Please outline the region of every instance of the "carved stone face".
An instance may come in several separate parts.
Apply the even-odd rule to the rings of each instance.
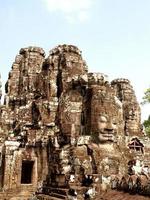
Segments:
[[[118,137],[118,133],[121,133],[122,131],[123,119],[122,110],[121,104],[118,99],[115,98],[115,96],[109,94],[109,91],[106,90],[106,86],[103,90],[97,90],[94,88],[93,92],[93,96],[91,100],[91,133],[93,137],[93,141],[96,143],[111,143],[116,142]]]
[[[97,125],[98,127],[98,133],[97,131],[99,141],[100,143],[109,142],[114,142],[116,139],[117,132],[118,130],[117,119],[113,118],[112,116],[100,115],[98,119]]]

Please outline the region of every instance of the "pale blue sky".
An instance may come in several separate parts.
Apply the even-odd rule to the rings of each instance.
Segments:
[[[89,67],[89,71],[107,73],[111,79],[120,77],[129,78],[136,92],[139,101],[140,101],[146,88],[150,87],[150,0],[23,0],[0,0],[0,70],[2,77],[3,85],[5,83],[13,61],[20,48],[34,45],[42,47],[46,52],[47,56],[49,50],[59,44],[73,44],[78,46],[83,53],[83,57],[86,61]],[[150,113],[150,106],[144,106],[142,109],[142,118],[147,117]]]

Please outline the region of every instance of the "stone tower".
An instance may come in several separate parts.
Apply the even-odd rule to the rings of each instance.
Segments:
[[[122,103],[123,105],[123,109],[125,124],[125,134],[130,136],[139,135],[141,134],[141,114],[140,107],[138,103],[132,86],[131,85],[129,80],[125,79],[116,79],[111,82],[111,85],[115,88],[116,94],[116,95]]]

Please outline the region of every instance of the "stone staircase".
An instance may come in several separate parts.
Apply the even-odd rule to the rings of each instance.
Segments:
[[[46,187],[44,188],[45,192],[44,191],[45,195],[41,194],[38,195],[38,198],[41,200],[43,200],[42,198],[43,196],[44,200],[48,200],[53,199],[60,199],[64,200],[62,199],[67,199],[67,189],[59,188]]]
[[[55,196],[51,196],[42,194],[41,195],[37,195],[38,200],[60,200],[64,199],[64,197],[60,196],[57,196],[56,198],[55,194],[51,194]],[[65,197],[66,200],[67,200],[67,197]]]

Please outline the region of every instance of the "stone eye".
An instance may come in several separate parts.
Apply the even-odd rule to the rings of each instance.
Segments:
[[[107,121],[106,117],[102,116],[100,116],[100,122],[102,123],[106,123]]]

